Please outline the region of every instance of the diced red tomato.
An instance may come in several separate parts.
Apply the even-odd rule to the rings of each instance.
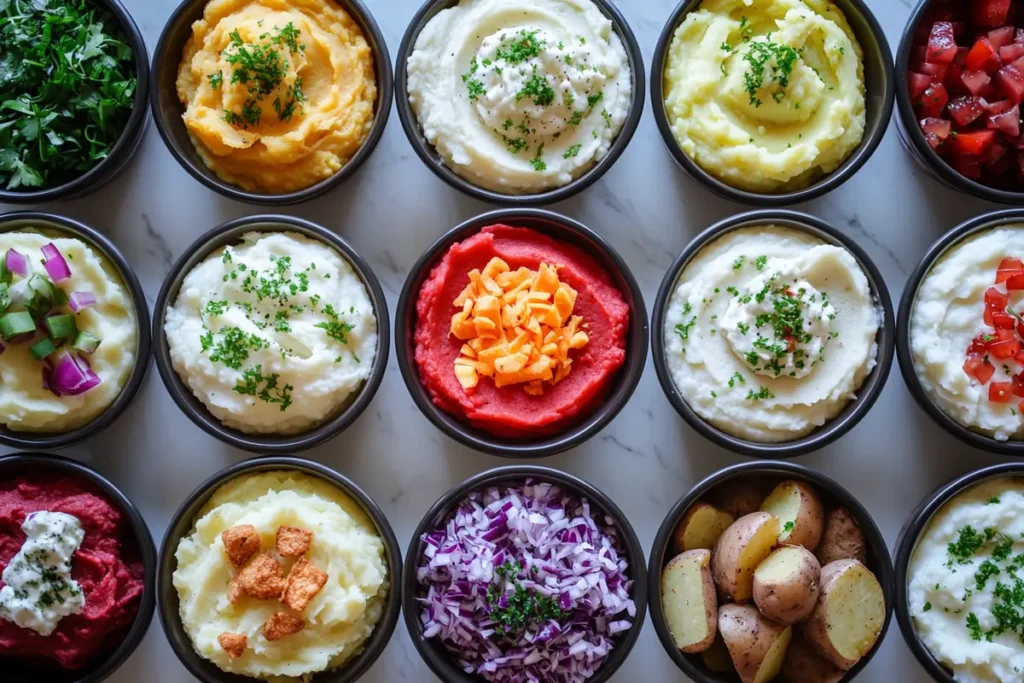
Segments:
[[[1002,403],[1007,403],[1010,401],[1012,394],[1012,386],[1011,382],[992,382],[989,386],[989,399],[991,402]]]
[[[931,77],[932,81],[937,83],[943,81],[950,66],[946,64],[939,64],[924,62],[916,66],[915,70],[923,74],[929,75]]]
[[[981,167],[980,158],[974,157],[961,156],[953,159],[952,163],[955,170],[962,175],[968,178],[977,179],[981,179]]]
[[[999,27],[1006,23],[1011,4],[1011,0],[973,0],[972,5],[972,17],[974,22],[982,26],[993,27]]]
[[[967,55],[964,62],[964,66],[967,70],[976,71],[986,71],[998,69],[1002,64],[999,52],[987,38],[980,38],[970,50]]]
[[[1008,295],[1003,293],[998,289],[994,287],[989,287],[984,294],[984,302],[986,307],[993,308],[1000,310],[1005,310],[1009,300]],[[997,275],[997,283],[1002,282]]]
[[[948,102],[949,98],[946,88],[941,84],[932,84],[923,94],[920,101],[920,106],[921,112],[924,117],[940,117]]]
[[[999,114],[1007,112],[1015,106],[1010,102],[1003,100],[996,101],[990,103],[986,100],[982,100],[982,105],[989,114]]]
[[[997,139],[986,151],[981,158],[981,164],[990,170],[998,166],[1000,168],[1012,162],[1007,157],[1009,147]]]
[[[984,131],[958,133],[952,140],[952,144],[955,151],[960,155],[974,157],[979,157],[995,139],[995,132],[986,130]]]
[[[998,311],[993,311],[992,314],[993,326],[997,329],[1014,329],[1016,320],[1010,315],[1006,313]]]
[[[1024,273],[1017,273],[1009,276],[1006,281],[1007,290],[1015,291],[1024,290]]]
[[[1024,365],[1024,349],[1022,351],[1015,355],[1013,360],[1019,364]],[[1021,376],[1024,377],[1024,375]]]
[[[980,96],[986,87],[992,82],[992,78],[986,73],[982,71],[964,71],[961,75],[961,80],[965,87],[975,96]],[[929,87],[926,83],[925,88]]]
[[[1011,377],[1012,391],[1013,395],[1019,397],[1024,397],[1024,375],[1018,374]]]
[[[932,84],[932,78],[930,75],[913,72],[908,72],[908,83],[911,98],[915,100],[924,93],[927,88]]]
[[[948,103],[948,113],[960,127],[965,127],[982,115],[985,111],[977,97],[959,97]]]
[[[936,22],[931,29],[927,45],[926,62],[936,64],[950,64],[956,56],[957,46],[955,41],[954,28],[951,22]]]
[[[951,130],[951,123],[947,120],[932,117],[928,118],[922,119],[919,124],[922,130],[927,134],[931,134],[935,135],[937,139],[941,141],[946,139],[949,135]]]
[[[1015,33],[1014,42],[1024,44],[1024,28],[1018,28]]]
[[[1016,138],[1020,136],[1020,124],[1021,120],[1020,116],[1019,105],[1013,105],[1007,112],[996,114],[989,117],[987,124],[987,128],[998,130],[1005,133],[1011,137]]]
[[[1014,41],[1015,31],[1014,27],[1010,26],[1007,26],[989,31],[986,37],[996,50],[1008,45]]]
[[[1020,104],[1024,99],[1024,73],[1017,69],[1015,63],[1003,67],[996,74],[996,81],[1005,97],[1014,104]]]
[[[1018,43],[1012,43],[1010,44],[999,48],[998,53],[1000,60],[1004,63],[1012,62],[1024,56],[1024,44]]]
[[[966,374],[975,379],[982,385],[986,384],[991,378],[995,371],[994,365],[987,361],[984,353],[969,353],[963,367]]]

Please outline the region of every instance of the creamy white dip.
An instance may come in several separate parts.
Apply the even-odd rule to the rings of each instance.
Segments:
[[[308,430],[336,414],[369,377],[377,351],[377,324],[366,288],[347,260],[326,244],[292,233],[249,233],[239,244],[217,250],[184,278],[176,303],[166,311],[165,328],[174,369],[191,390],[224,425],[250,433],[292,434]]]
[[[668,365],[681,395],[698,415],[718,428],[741,438],[762,442],[779,442],[795,439],[820,426],[839,413],[853,398],[876,363],[876,336],[881,318],[867,279],[854,257],[847,250],[825,243],[810,234],[789,228],[765,226],[736,229],[704,247],[685,267],[668,305],[664,335]]]
[[[482,188],[508,193],[535,193],[567,184],[606,155],[628,114],[633,84],[625,49],[610,20],[589,0],[462,0],[458,5],[438,13],[421,31],[408,61],[408,97],[425,136],[452,170]]]
[[[968,348],[975,337],[993,329],[984,323],[985,291],[994,286],[997,269],[1003,257],[1024,256],[1024,225],[1007,225],[974,236],[953,247],[936,262],[922,281],[916,295],[910,323],[910,343],[916,372],[922,386],[942,411],[959,423],[1002,441],[1024,437],[1024,423],[1016,399],[1006,403],[989,402],[989,388],[968,376],[963,369]],[[1019,372],[1020,366],[1011,360],[992,362],[996,370],[990,382],[1007,382],[1012,374]],[[1009,306],[1018,311],[1024,309],[1024,291],[1009,291]]]
[[[1001,478],[977,485],[957,495],[937,512],[919,538],[908,571],[908,606],[920,639],[936,659],[952,671],[956,680],[965,683],[997,683],[1021,680],[1024,675],[1024,645],[1020,639],[1024,629],[997,633],[998,613],[1024,615],[1024,608],[1004,599],[996,587],[1001,584],[1012,590],[1024,590],[1024,555],[1024,487],[1019,479]]]
[[[79,584],[71,578],[72,557],[83,541],[85,534],[78,519],[65,513],[42,511],[29,514],[21,527],[27,538],[18,553],[13,557],[1,576],[5,585],[0,591],[0,618],[12,621],[21,628],[30,629],[45,637],[54,631],[63,617],[83,612],[86,599]]]

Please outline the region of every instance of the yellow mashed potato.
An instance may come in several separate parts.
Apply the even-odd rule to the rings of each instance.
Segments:
[[[696,11],[689,13],[674,34],[664,74],[666,112],[675,137],[685,153],[703,169],[733,187],[754,192],[775,193],[799,190],[838,168],[861,143],[866,125],[863,53],[844,15],[828,0],[705,0]]]
[[[358,504],[331,483],[298,472],[280,471],[240,477],[220,487],[200,512],[193,531],[179,542],[176,552],[177,568],[171,579],[178,593],[181,621],[198,654],[227,672],[268,680],[307,679],[316,672],[335,669],[360,652],[382,615],[387,591],[387,569],[384,546],[371,520]],[[235,604],[229,603],[227,588],[235,571],[227,558],[221,535],[223,531],[240,524],[252,524],[260,535],[262,552],[273,552],[277,527],[290,526],[312,531],[313,539],[305,558],[329,576],[326,584],[301,613],[293,614],[306,621],[304,630],[272,643],[262,636],[262,625],[276,612],[293,613],[277,600],[258,600],[244,596]],[[216,640],[224,632],[245,635],[249,642],[241,657],[232,660]],[[294,560],[283,558],[284,571],[288,572]]]
[[[192,35],[185,46],[177,80],[178,96],[186,108],[183,118],[196,149],[209,168],[221,178],[248,191],[276,194],[301,190],[332,176],[353,157],[371,131],[377,94],[372,51],[354,20],[331,0],[213,0],[207,4],[202,18],[193,24]]]

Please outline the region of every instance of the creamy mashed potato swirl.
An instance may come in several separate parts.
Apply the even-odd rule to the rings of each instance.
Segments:
[[[334,416],[370,375],[377,351],[377,322],[366,288],[347,260],[327,245],[295,233],[249,233],[239,244],[219,249],[185,276],[174,305],[166,310],[165,329],[173,367],[192,392],[228,427],[251,433],[291,434],[305,431]]]
[[[114,267],[98,252],[80,240],[66,237],[51,237],[29,232],[0,232],[0,255],[12,248],[29,257],[35,271],[45,273],[40,263],[42,246],[52,242],[67,260],[72,278],[60,282],[59,286],[67,293],[88,291],[96,297],[97,303],[83,309],[75,315],[79,329],[88,331],[101,340],[99,347],[87,359],[91,368],[101,379],[100,385],[79,396],[57,396],[42,384],[42,363],[31,356],[29,343],[6,343],[0,362],[0,421],[11,430],[56,433],[69,431],[93,421],[113,403],[125,386],[134,366],[137,355],[138,325],[131,296]]]
[[[437,14],[421,31],[408,61],[408,97],[425,136],[452,170],[478,186],[498,192],[531,194],[567,184],[606,155],[624,123],[630,105],[633,83],[625,50],[609,19],[589,0],[462,0],[458,5]]]
[[[666,112],[674,134],[683,151],[703,169],[733,187],[754,192],[775,193],[802,189],[840,166],[862,141],[866,125],[863,53],[844,15],[828,0],[705,0],[696,11],[690,12],[676,31],[669,50],[664,76]]]
[[[737,437],[760,442],[781,442],[801,437],[834,417],[851,401],[876,363],[876,336],[881,318],[867,279],[854,257],[846,249],[827,244],[807,233],[789,228],[766,226],[735,229],[710,243],[697,253],[682,272],[668,306],[664,335],[667,360],[675,383],[684,399],[697,414],[718,428]]]
[[[388,588],[384,546],[371,520],[356,502],[330,483],[298,472],[280,471],[240,477],[219,488],[200,512],[193,530],[179,542],[175,555],[177,567],[171,579],[178,593],[181,621],[197,652],[224,671],[269,680],[308,678],[313,673],[335,669],[360,652],[383,613]],[[277,527],[290,526],[314,532],[306,559],[329,575],[326,584],[299,616],[307,623],[302,630],[279,641],[269,641],[261,635],[262,626],[275,612],[286,611],[281,602],[244,597],[236,604],[229,603],[226,592],[233,573],[220,535],[226,530],[243,523],[255,526],[264,549],[274,548]],[[248,637],[248,646],[240,658],[232,660],[216,640],[225,631]]]

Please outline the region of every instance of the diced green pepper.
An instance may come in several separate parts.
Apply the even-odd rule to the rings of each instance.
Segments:
[[[0,336],[7,341],[22,334],[33,332],[36,330],[36,325],[31,315],[26,311],[8,313],[0,317]]]
[[[78,333],[74,341],[73,346],[76,349],[82,352],[90,355],[94,353],[102,341],[90,333],[82,331]]]
[[[5,283],[0,282],[0,314],[6,311],[10,304],[9,286]]]
[[[74,316],[70,314],[48,316],[44,320],[45,325],[51,337],[56,340],[61,340],[74,339],[78,333],[77,325]]]
[[[38,360],[42,360],[46,358],[50,355],[56,352],[57,348],[50,338],[43,338],[31,346],[29,350],[31,355]]]
[[[33,274],[28,280],[29,295],[25,307],[27,311],[37,318],[41,318],[51,311],[53,307],[53,285],[43,277],[37,274]]]

